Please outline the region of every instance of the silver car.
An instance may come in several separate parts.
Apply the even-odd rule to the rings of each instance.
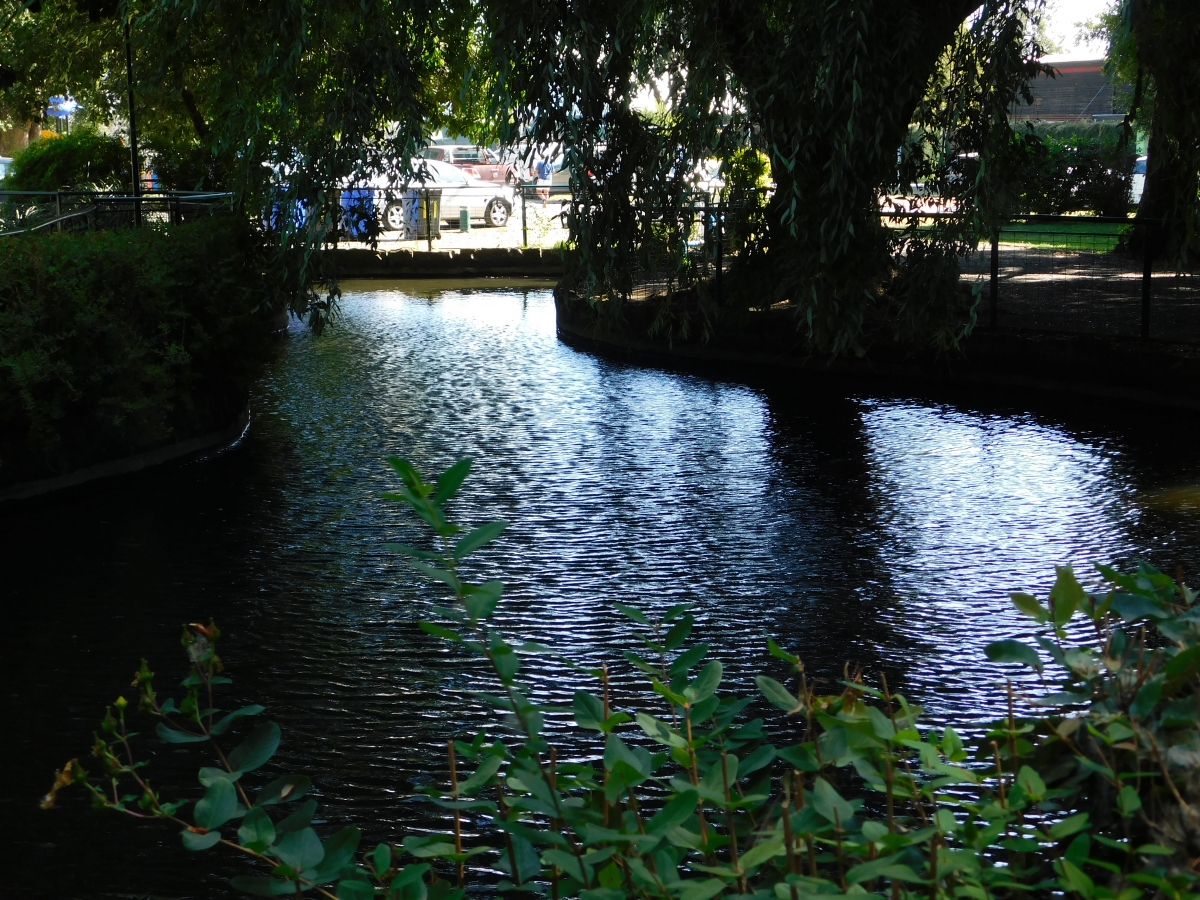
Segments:
[[[481,220],[488,226],[503,227],[508,224],[514,205],[514,191],[510,186],[484,181],[470,176],[454,166],[434,160],[418,159],[413,161],[414,179],[408,185],[409,189],[427,187],[441,189],[439,218],[445,221],[458,222],[461,208],[468,208],[471,220]],[[384,227],[390,231],[401,231],[406,229],[404,205],[400,197],[385,205],[382,217]]]

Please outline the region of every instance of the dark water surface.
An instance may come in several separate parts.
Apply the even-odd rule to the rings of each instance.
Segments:
[[[509,586],[502,619],[514,632],[548,642],[577,661],[615,663],[630,642],[612,601],[658,607],[695,602],[700,632],[740,680],[769,665],[762,650],[767,633],[801,654],[818,676],[836,678],[846,660],[887,674],[938,716],[977,720],[998,710],[997,673],[982,657],[986,642],[1023,628],[1005,600],[1009,591],[1047,591],[1055,564],[1144,559],[1193,572],[1200,560],[1200,529],[1188,485],[1200,483],[1195,415],[1024,396],[918,397],[830,389],[784,374],[749,383],[624,365],[575,351],[556,340],[550,292],[542,287],[360,284],[345,297],[342,323],[319,340],[296,328],[254,396],[254,425],[246,444],[214,461],[168,467],[44,499],[0,506],[0,667],[5,715],[0,772],[0,849],[6,892],[19,897],[232,897],[222,879],[244,869],[217,854],[187,855],[172,831],[89,812],[78,799],[45,814],[35,808],[57,765],[86,751],[104,705],[127,687],[140,657],[148,655],[167,689],[181,672],[178,636],[181,623],[217,618],[237,700],[264,702],[285,730],[280,765],[314,775],[329,828],[354,819],[376,840],[430,824],[429,809],[411,796],[419,783],[445,779],[444,740],[481,720],[462,694],[475,682],[473,666],[415,626],[438,592],[410,574],[382,543],[420,540],[420,530],[380,493],[393,483],[383,457],[399,453],[430,472],[467,453],[478,461],[456,510],[468,524],[504,517],[512,526],[477,569]],[[157,784],[191,787],[200,759],[147,739]],[[541,692],[566,699],[584,680],[553,659],[531,669]]]

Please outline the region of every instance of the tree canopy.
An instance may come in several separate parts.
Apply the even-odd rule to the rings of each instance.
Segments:
[[[284,216],[278,274],[295,310],[321,321],[329,302],[306,288],[315,275],[312,250],[334,233],[339,210],[335,190],[349,178],[386,174],[401,182],[414,153],[438,127],[513,146],[564,149],[575,198],[570,217],[576,262],[559,289],[564,302],[587,302],[602,316],[617,322],[642,250],[687,201],[691,170],[700,159],[764,153],[775,188],[769,200],[739,200],[756,218],[737,260],[740,292],[726,301],[744,309],[784,302],[794,307],[815,349],[860,351],[876,332],[952,345],[970,322],[971,298],[958,279],[960,255],[1014,208],[1014,175],[1027,160],[1031,136],[1013,131],[1007,111],[1040,68],[1036,40],[1041,0],[743,0],[400,0],[395,3],[301,0],[230,4],[212,0],[0,0],[0,116],[12,123],[38,114],[49,94],[70,92],[99,118],[122,114],[123,25],[128,20],[136,50],[139,114],[151,149],[180,188],[202,183],[233,189],[255,217],[281,203],[302,203],[311,211],[300,228]],[[1151,142],[1183,172],[1165,191],[1194,218],[1197,123],[1194,26],[1171,28],[1198,17],[1188,0],[1123,0],[1144,81],[1154,87],[1157,129]],[[928,230],[885,221],[879,211],[916,181],[934,185],[955,198],[955,214]],[[663,102],[653,114],[639,109],[634,98],[651,84]]]

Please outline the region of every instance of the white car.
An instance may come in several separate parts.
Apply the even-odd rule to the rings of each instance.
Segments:
[[[1144,189],[1147,168],[1148,156],[1140,156],[1136,159],[1131,181],[1131,203],[1136,206],[1140,203]]]
[[[488,226],[503,227],[508,224],[514,205],[514,190],[509,186],[473,178],[454,166],[435,160],[417,159],[412,161],[415,177],[407,189],[436,188],[441,190],[439,218],[444,221],[459,222],[461,208],[468,208],[471,220],[481,220]],[[386,205],[382,214],[383,226],[390,231],[400,231],[406,229],[404,203],[401,197],[397,197]]]

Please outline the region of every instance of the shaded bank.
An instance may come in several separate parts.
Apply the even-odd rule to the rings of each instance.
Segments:
[[[704,335],[701,317],[693,317],[687,330],[656,328],[667,301],[656,299],[624,306],[622,327],[614,329],[581,303],[557,303],[558,334],[568,344],[628,361],[705,367],[728,373],[760,370],[801,373],[855,388],[882,384],[918,390],[955,385],[1003,386],[1072,393],[1107,399],[1200,409],[1200,347],[1123,337],[977,328],[963,343],[960,352],[938,352],[888,340],[875,341],[862,357],[818,355],[811,353],[791,309],[752,310],[739,317],[737,328],[721,328]]]
[[[176,227],[20,236],[0,241],[0,271],[6,272],[0,299],[0,487],[50,478],[230,429],[245,409],[248,389],[270,352],[268,297],[255,235],[230,215]]]

